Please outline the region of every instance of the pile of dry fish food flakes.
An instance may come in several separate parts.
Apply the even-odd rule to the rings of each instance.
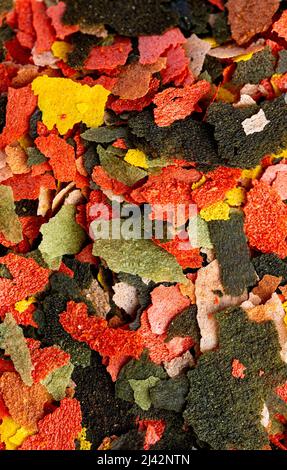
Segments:
[[[160,450],[175,451],[206,450],[287,450],[287,1],[272,0],[0,0],[0,450]]]

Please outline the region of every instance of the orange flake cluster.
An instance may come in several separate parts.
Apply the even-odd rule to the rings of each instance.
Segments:
[[[183,119],[191,114],[195,111],[201,111],[197,104],[211,89],[210,83],[204,80],[202,80],[193,85],[182,88],[168,88],[157,94],[153,100],[153,102],[156,106],[154,113],[155,121],[158,126],[162,127],[171,125],[174,121]]]
[[[80,432],[82,418],[80,404],[77,399],[69,398],[64,398],[60,403],[59,408],[47,415],[41,420],[38,423],[38,433],[27,438],[19,449],[20,450],[75,450],[75,440]]]
[[[69,182],[75,180],[77,171],[76,167],[75,154],[74,148],[65,141],[65,140],[54,134],[50,134],[48,137],[43,136],[39,137],[34,141],[37,147],[49,160],[54,173],[56,179],[61,182]]]
[[[87,305],[83,303],[77,303],[70,301],[67,305],[67,310],[60,315],[59,320],[64,329],[76,340],[84,342],[92,349],[97,351],[103,356],[109,356],[126,355],[137,358],[142,354],[143,346],[141,335],[137,332],[126,330],[119,328],[115,329],[109,327],[107,321],[103,318],[92,316],[88,316]]]
[[[281,200],[279,194],[266,183],[262,181],[255,181],[254,186],[247,195],[247,203],[244,208],[245,216],[245,232],[252,247],[257,249],[264,253],[275,253],[281,258],[287,257],[287,244],[286,240],[287,234],[287,207]]]

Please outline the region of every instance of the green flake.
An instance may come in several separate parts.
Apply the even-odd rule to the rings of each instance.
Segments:
[[[38,165],[42,163],[47,162],[48,160],[37,148],[33,147],[28,147],[26,150],[27,155],[28,155],[27,164],[30,168],[31,167],[35,165]]]
[[[66,391],[67,386],[69,385],[74,368],[74,365],[71,363],[63,366],[57,369],[52,372],[43,380],[41,382],[46,388],[51,395],[53,396],[54,400],[59,401],[65,397]]]
[[[104,148],[99,145],[97,148],[98,153],[100,158],[100,162],[105,171],[109,174],[109,176],[119,181],[128,186],[132,186],[138,181],[142,179],[147,176],[147,172],[144,170],[135,166],[131,165],[123,160],[114,156],[107,152]]]
[[[252,261],[256,271],[260,279],[261,279],[267,274],[274,276],[281,277],[284,279],[282,281],[284,285],[287,281],[287,262],[279,258],[276,254],[271,253],[269,254],[263,254],[253,259]]]
[[[190,241],[191,241],[191,245],[195,248],[205,248],[212,249],[213,247],[210,238],[207,222],[203,219],[202,219],[199,214],[189,220],[188,232]]]
[[[22,227],[18,217],[15,212],[15,207],[12,188],[8,186],[0,185],[0,230],[3,234],[7,240],[13,243],[19,243],[23,239],[22,234]]]
[[[276,71],[277,74],[283,74],[287,72],[287,50],[285,49],[280,51],[279,52],[279,58]]]
[[[76,208],[72,205],[64,205],[57,214],[41,227],[41,231],[43,238],[39,248],[45,261],[47,262],[49,266],[54,268],[59,267],[61,261],[61,257],[66,254],[72,255],[73,254],[77,254],[81,249],[86,237],[84,230],[75,221]]]
[[[0,326],[0,348],[4,350],[6,355],[10,356],[16,370],[20,375],[23,381],[26,385],[31,386],[33,383],[31,372],[32,370],[32,363],[29,349],[26,343],[22,328],[17,325],[16,321],[11,313],[7,313],[4,321]]]
[[[237,296],[241,295],[247,287],[253,286],[256,282],[256,273],[250,259],[250,254],[243,226],[243,214],[240,212],[233,212],[229,220],[215,220],[208,223],[209,230],[211,239],[214,246],[220,269],[220,276],[226,294]]]
[[[170,411],[181,412],[184,406],[189,389],[189,384],[188,379],[184,376],[179,377],[167,380],[161,381],[158,380],[154,387],[149,390],[149,398],[152,404],[155,408],[164,409]]]
[[[287,381],[287,367],[280,357],[280,347],[276,327],[272,321],[267,321],[260,323],[250,321],[246,313],[241,308],[230,308],[216,315],[219,323],[219,350],[205,353],[200,357],[197,367],[189,372],[190,388],[184,417],[188,425],[192,426],[199,439],[211,445],[213,449],[259,450],[269,443],[267,430],[261,424],[263,406],[272,392],[277,386]],[[235,358],[246,367],[244,379],[232,376],[232,363]],[[263,375],[258,372],[264,371]]]
[[[91,128],[81,134],[81,137],[86,140],[98,143],[109,143],[114,141],[119,138],[124,138],[127,136],[127,132],[125,128],[121,127],[112,128],[108,127],[101,127],[97,128]]]
[[[125,272],[153,280],[155,282],[181,282],[185,283],[186,279],[181,268],[174,257],[170,254],[156,245],[150,240],[138,239],[140,240],[122,240],[112,239],[114,240],[99,239],[94,242],[93,255],[102,257],[107,263],[110,269],[115,272]]]
[[[130,384],[130,379],[138,381],[142,381],[147,379],[152,376],[161,379],[166,379],[167,375],[163,368],[155,364],[149,360],[148,356],[145,352],[139,360],[132,359],[121,369],[120,373],[115,385],[116,389],[116,396],[124,400],[134,402],[134,394]]]
[[[234,74],[232,78],[232,82],[236,85],[240,86],[246,84],[246,83],[257,84],[263,79],[271,77],[274,73],[274,68],[276,60],[271,51],[269,47],[267,47],[259,52],[253,54],[252,58],[247,61],[241,61],[237,63],[237,67]]]
[[[167,342],[171,340],[175,337],[185,337],[190,336],[197,344],[200,340],[200,332],[196,317],[197,313],[197,309],[196,305],[192,305],[187,308],[173,319],[169,325],[167,333],[167,337],[166,340]]]
[[[134,392],[134,396],[135,402],[140,408],[144,410],[148,410],[152,404],[151,401],[149,393],[150,389],[156,385],[160,380],[160,379],[156,377],[150,376],[150,377],[144,380],[139,380],[131,379],[128,381],[130,385]]]

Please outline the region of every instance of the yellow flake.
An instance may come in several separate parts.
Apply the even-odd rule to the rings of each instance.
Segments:
[[[228,103],[232,103],[235,101],[236,97],[227,89],[223,87],[219,87],[217,92],[216,99],[218,101],[223,101]]]
[[[91,442],[87,440],[86,432],[86,428],[84,427],[79,434],[77,439],[79,442],[80,446],[80,450],[90,450],[92,445],[92,443]]]
[[[247,61],[251,59],[253,55],[253,52],[245,54],[242,54],[234,58],[234,62]]]
[[[124,160],[130,164],[134,166],[144,168],[148,168],[147,158],[145,154],[145,153],[140,150],[136,149],[129,149],[126,154]]]
[[[36,302],[36,298],[34,297],[29,297],[29,298],[19,301],[15,304],[15,309],[20,313],[21,313],[25,312],[30,305]]]
[[[106,90],[102,85],[96,85],[92,87],[75,82],[67,78],[49,77],[45,75],[36,78],[32,83],[32,89],[34,94],[38,96],[38,106],[43,114],[43,123],[47,126],[48,130],[52,130],[55,124],[61,136],[65,134],[76,124],[82,121],[89,127],[100,127],[104,122],[104,115],[105,107],[110,91]],[[77,107],[80,106],[80,111]]]
[[[229,218],[230,208],[228,204],[222,201],[221,201],[201,210],[200,213],[201,218],[208,222],[208,221],[215,220],[228,220]]]
[[[208,38],[203,38],[203,40],[211,45],[211,48],[215,48],[219,46],[219,43],[212,37],[206,37]]]
[[[4,417],[0,426],[0,441],[6,444],[6,450],[14,450],[18,448],[28,436],[35,434],[22,426],[18,425],[11,417]]]
[[[194,190],[200,187],[205,183],[206,179],[207,178],[203,175],[200,180],[192,184],[192,190]]]
[[[244,188],[238,187],[239,188],[234,188],[230,190],[226,193],[225,200],[230,206],[241,206],[241,205],[245,200],[245,192]]]
[[[256,179],[260,174],[262,170],[262,169],[261,165],[259,165],[252,169],[244,169],[242,172],[242,178],[252,179]]]
[[[271,77],[270,82],[273,88],[274,92],[276,95],[277,96],[281,95],[282,93],[278,87],[276,83],[276,80],[273,79],[279,78],[283,75],[281,74],[275,74]]]
[[[287,149],[285,149],[280,152],[276,154],[273,154],[271,155],[273,159],[280,158],[287,158]]]
[[[282,305],[287,315],[287,302],[287,301],[285,301]],[[285,323],[287,324],[286,322],[287,318],[286,319],[287,316],[286,314],[286,317],[284,319]]]
[[[64,41],[55,41],[52,46],[51,48],[53,55],[57,58],[61,59],[66,62],[68,54],[73,50],[73,46],[70,44]]]

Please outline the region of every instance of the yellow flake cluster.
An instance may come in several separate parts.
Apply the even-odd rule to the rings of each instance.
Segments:
[[[245,191],[243,188],[239,187],[231,189],[227,192],[225,198],[225,202],[229,204],[231,206],[240,207],[245,200]]]
[[[96,85],[92,87],[78,83],[72,80],[67,78],[49,77],[45,75],[36,78],[32,83],[32,89],[34,94],[38,96],[38,106],[42,112],[43,116],[43,121],[49,130],[52,130],[55,125],[62,136],[71,129],[76,123],[83,122],[89,127],[98,127],[102,125],[104,121],[104,113],[105,107],[110,91],[106,90],[102,85]]]
[[[140,150],[136,149],[129,149],[126,154],[124,160],[130,164],[134,166],[143,168],[147,169],[148,167],[147,158],[145,154],[145,153]]]
[[[261,165],[259,165],[254,168],[250,169],[244,169],[242,172],[242,178],[252,179],[256,179],[260,174],[262,170],[262,169]]]
[[[29,298],[19,301],[15,304],[15,309],[20,313],[21,313],[25,312],[30,305],[36,302],[36,298],[34,297],[29,297]]]
[[[77,440],[79,441],[80,446],[80,450],[90,450],[92,445],[92,443],[91,442],[87,440],[87,431],[85,427],[84,426],[78,436]]]
[[[201,210],[200,213],[200,217],[206,221],[219,220],[228,220],[229,218],[230,208],[228,204],[225,202],[221,201]]]
[[[0,441],[6,444],[6,450],[14,450],[18,448],[24,441],[27,437],[32,435],[35,433],[30,431],[24,427],[22,427],[15,422],[11,417],[4,417],[0,426]]]
[[[72,51],[73,47],[72,45],[64,41],[55,41],[52,45],[51,49],[54,56],[57,58],[61,59],[66,62],[68,57],[68,54]]]

